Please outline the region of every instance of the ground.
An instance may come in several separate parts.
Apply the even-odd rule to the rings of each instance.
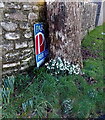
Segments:
[[[104,61],[105,63],[105,58],[104,54],[105,48],[103,45],[105,40],[105,37],[101,34],[103,31],[103,26],[96,27],[93,31],[89,32],[88,33],[85,37],[82,42],[82,46],[83,64],[84,66],[82,70],[82,74],[78,75],[69,75],[53,76],[47,71],[45,67],[40,68],[39,70],[35,68],[26,74],[22,75],[23,74],[20,74],[16,76],[8,77],[3,80],[3,113],[3,117],[6,118],[97,118],[100,116],[105,114],[105,93],[104,95],[105,89],[105,81],[104,83],[105,78],[104,71],[103,71],[105,66]]]

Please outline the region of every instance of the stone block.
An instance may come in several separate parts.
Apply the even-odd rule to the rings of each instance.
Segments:
[[[15,40],[20,39],[20,34],[13,32],[14,33],[10,32],[12,33],[7,33],[5,34],[5,38],[8,40]]]
[[[4,8],[5,7],[3,2],[0,1],[0,9]]]
[[[22,60],[22,62],[29,62],[32,58],[32,56],[28,58]]]
[[[37,20],[38,18],[38,13],[31,12],[30,14],[29,12],[28,19],[32,21],[34,20]]]
[[[15,74],[19,71],[18,70],[17,68],[12,69],[10,68],[5,68],[4,70],[3,68],[2,75],[4,78],[6,74],[7,75],[11,75],[12,74],[10,73]]]
[[[10,13],[5,13],[5,17],[11,19],[21,21],[27,21],[27,16],[25,15],[21,12],[15,12],[17,13],[12,13],[8,14]]]
[[[23,22],[19,24],[19,27],[24,30],[29,30],[30,28],[30,27],[29,23],[25,22]]]
[[[30,53],[31,51],[32,50],[28,48],[21,51],[24,53]]]
[[[31,47],[34,47],[34,43],[32,39],[29,43],[28,41],[28,45],[31,49]]]
[[[6,54],[5,55],[5,59],[4,57],[5,60],[3,61],[12,62],[19,60],[19,50],[18,52],[16,51],[12,51]]]
[[[18,3],[17,5],[17,2],[13,3],[14,2],[9,2],[8,4],[7,2],[6,8],[11,9],[21,9],[21,7]]]
[[[18,63],[13,63],[3,64],[3,68],[8,68],[15,67],[21,64],[19,63],[21,62],[16,62]]]
[[[23,42],[21,42],[15,43],[15,49],[17,49],[26,48],[27,46],[27,41]]]
[[[24,35],[24,37],[28,39],[31,38],[32,38],[32,32],[28,31],[26,31]]]
[[[38,11],[39,9],[39,7],[35,5],[34,4],[33,9],[34,11]]]
[[[20,70],[24,70],[30,67],[27,65],[24,66],[20,68]]]
[[[23,5],[23,10],[31,10],[32,9],[32,5],[26,4]]]
[[[17,28],[18,27],[16,23],[8,22],[1,22],[1,25],[4,30],[9,31],[15,31]]]
[[[4,53],[5,52],[6,52],[14,49],[14,45],[12,41],[10,41],[5,43],[4,43],[2,48]]]
[[[23,50],[22,50],[20,54],[19,59],[23,62],[24,60],[31,57],[32,55],[33,54],[31,49],[27,48]],[[23,61],[22,61],[22,60],[23,60]]]

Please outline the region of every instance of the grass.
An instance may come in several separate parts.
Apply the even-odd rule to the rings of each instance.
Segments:
[[[98,26],[100,27],[96,27],[96,29],[92,31],[86,36],[82,42],[82,52],[84,60],[83,59],[84,68],[81,70],[85,73],[82,75],[75,75],[61,76],[57,77],[53,76],[48,73],[47,72],[45,67],[40,68],[39,70],[35,69],[31,70],[31,74],[23,75],[18,75],[14,77],[10,77],[3,80],[4,91],[3,110],[3,118],[83,118],[96,118],[100,116],[101,115],[105,114],[105,93],[104,95],[105,87],[105,77],[103,74],[103,67],[105,66],[104,61],[105,60],[103,54],[104,49],[103,44],[103,39],[104,39],[101,33],[103,30],[103,26]],[[6,91],[11,91],[9,92]]]

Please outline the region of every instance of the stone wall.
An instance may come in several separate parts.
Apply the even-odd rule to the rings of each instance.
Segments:
[[[90,3],[84,2],[80,2],[82,3],[79,3],[80,14],[82,15],[80,15],[81,19],[81,27],[82,37],[81,35],[82,39],[87,33],[89,31],[93,30],[95,27],[96,15],[98,7],[98,5],[94,3],[88,2]]]
[[[7,2],[3,3],[4,2],[0,3],[0,10],[2,10],[3,16],[2,15],[2,20],[0,23],[0,24],[2,28],[2,32],[0,32],[0,36],[2,33],[2,60],[3,74],[12,74],[19,71],[22,71],[28,68],[31,66],[35,65],[34,46],[34,42],[33,44],[34,39],[33,24],[36,23],[41,20],[40,16],[42,16],[43,6],[42,6],[35,2],[36,3],[22,2]],[[43,19],[44,21],[44,16]]]
[[[105,23],[105,2],[104,0],[101,4],[101,8],[99,17],[98,26],[103,25],[101,24]]]
[[[74,64],[79,63],[82,68],[82,64],[81,47],[81,41],[88,31],[94,29],[95,25],[95,22],[97,5],[93,4],[94,3],[76,2],[57,2],[57,0],[54,1],[56,2],[50,3],[47,5],[48,11],[48,16],[49,30],[49,34],[51,42],[50,49],[51,57],[55,58],[59,56],[67,61],[74,63]]]

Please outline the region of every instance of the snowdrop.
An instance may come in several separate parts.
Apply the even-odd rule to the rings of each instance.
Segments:
[[[45,63],[45,67],[46,66],[50,63]]]
[[[73,65],[75,64],[72,64],[64,59],[63,61],[59,56],[58,58],[57,58],[53,60],[52,59],[49,61],[50,62],[45,64],[46,68],[50,71],[50,73],[54,75],[55,73],[55,75],[62,74],[63,74],[63,75],[68,73],[68,74],[72,75],[70,74],[76,74],[77,75],[81,73],[81,68],[80,70],[79,64]]]
[[[50,69],[49,65],[48,67],[47,65],[47,69]]]

